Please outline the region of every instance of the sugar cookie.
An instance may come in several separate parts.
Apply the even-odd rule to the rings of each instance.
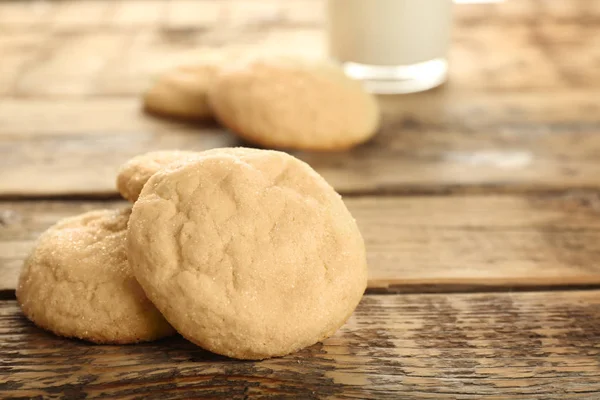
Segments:
[[[173,334],[173,329],[148,299],[134,277],[127,260],[126,243],[126,231],[130,210],[100,210],[65,219],[57,223],[41,235],[33,251],[26,261],[21,274],[16,294],[24,314],[37,325],[62,336],[79,338],[98,343],[130,343],[153,340]]]
[[[367,272],[364,243],[356,224],[340,197],[326,181],[305,163],[282,152],[246,149],[217,149],[205,153],[196,160],[162,169],[151,177],[133,208],[128,230],[128,255],[135,275],[148,296],[167,319],[184,337],[213,352],[241,359],[258,359],[284,355],[315,343],[333,334],[349,317],[359,302],[366,286]]]

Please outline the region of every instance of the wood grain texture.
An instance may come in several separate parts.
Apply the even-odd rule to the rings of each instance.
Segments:
[[[130,157],[146,151],[171,148],[201,149],[242,144],[217,126],[187,126],[144,116],[139,110],[139,96],[157,71],[224,53],[233,58],[240,54],[298,52],[307,55],[325,54],[323,4],[317,0],[188,1],[125,0],[119,1],[84,0],[52,2],[0,1],[0,25],[4,29],[0,38],[0,162],[0,196],[114,195],[114,175],[119,165]],[[451,76],[447,86],[417,95],[381,97],[384,125],[373,141],[351,152],[331,155],[295,153],[313,166],[342,193],[387,193],[464,191],[529,192],[598,188],[600,184],[600,106],[597,100],[600,71],[597,65],[600,43],[593,23],[600,18],[600,7],[592,0],[521,1],[482,5],[458,5],[451,58]]]
[[[31,34],[32,28],[45,35],[46,42],[30,49],[26,56],[39,60],[35,68],[20,75],[11,94],[49,96],[136,95],[146,87],[153,73],[211,51],[236,51],[242,53],[297,53],[311,55],[324,55],[326,51],[323,35],[325,23],[323,2],[312,0],[279,1],[275,0],[249,1],[179,0],[166,2],[152,1],[122,1],[85,0],[81,1],[51,1],[42,3],[9,1],[0,3],[0,26],[7,26],[10,37],[19,42],[21,36]],[[544,2],[524,1],[487,5],[457,5],[456,10],[456,25],[450,57],[452,64],[449,86],[464,89],[504,91],[511,90],[525,91],[534,89],[597,88],[599,74],[597,66],[598,39],[592,22],[600,19],[600,12],[594,0],[568,2],[553,0]],[[86,57],[72,57],[73,45],[80,51],[89,51]]]
[[[2,59],[0,63],[0,96],[13,94],[16,90],[16,83],[25,66],[35,58],[36,53],[35,49],[42,45],[45,39],[40,33],[34,33],[18,35],[0,35],[0,54],[2,54]]]
[[[138,96],[150,83],[154,75],[167,68],[202,59],[207,53],[242,54],[291,54],[311,56],[325,56],[326,48],[321,28],[274,26],[265,28],[261,19],[228,25],[204,27],[198,17],[210,19],[213,11],[207,15],[197,10],[184,10],[176,14],[174,9],[165,18],[179,14],[182,26],[128,30],[99,29],[78,31],[49,31],[44,44],[29,48],[23,56],[37,61],[17,77],[14,89],[7,94],[18,96],[84,97],[91,96]],[[450,55],[452,65],[447,91],[512,91],[525,92],[545,90],[598,89],[599,75],[597,66],[598,40],[593,27],[580,24],[548,23],[542,26],[534,25],[499,26],[492,24],[466,25],[456,30]],[[22,41],[30,32],[9,34],[13,41]],[[85,57],[72,56],[77,51],[86,53]]]
[[[126,0],[117,2],[114,6],[111,23],[111,28],[135,28],[146,25],[155,26],[163,21],[163,16],[170,2],[166,2],[159,0]]]
[[[350,321],[332,338],[288,357],[258,362],[240,362],[213,355],[179,338],[133,346],[97,346],[56,337],[35,327],[24,318],[14,301],[0,299],[0,397],[7,398],[250,398],[597,399],[600,392],[600,290],[573,290],[600,286],[600,102],[600,35],[600,2],[593,0],[523,0],[456,7],[449,83],[425,94],[380,97],[384,127],[372,142],[344,154],[298,153],[342,193],[366,240],[370,270],[368,293]],[[9,200],[14,197],[115,196],[114,180],[118,165],[136,154],[157,149],[202,149],[243,144],[215,124],[189,125],[149,118],[140,112],[139,96],[158,71],[220,55],[295,53],[310,56],[325,55],[323,0],[76,0],[48,1],[0,0],[0,199],[0,273],[0,298],[12,298],[21,265],[40,233],[59,219],[94,209],[126,206],[121,200]],[[458,294],[373,295],[377,292],[435,292],[530,290],[537,292]]]
[[[366,242],[370,272],[369,287],[373,290],[416,291],[422,290],[452,291],[457,289],[523,288],[540,286],[600,285],[600,197],[594,193],[574,193],[566,196],[486,196],[345,198],[345,202],[356,219]],[[123,207],[126,202],[36,201],[16,202],[0,202],[0,290],[14,290],[23,260],[31,249],[40,233],[60,219],[93,209]]]
[[[350,152],[329,154],[293,153],[310,164],[341,193],[390,192],[442,192],[456,190],[536,191],[596,188],[600,187],[600,108],[596,93],[574,92],[562,98],[543,94],[516,95],[512,94],[484,95],[454,94],[446,97],[443,93],[430,92],[417,95],[381,99],[384,118],[382,130],[372,141]],[[132,98],[97,98],[88,100],[0,99],[0,196],[40,196],[82,194],[115,194],[114,178],[119,165],[134,155],[158,149],[202,149],[245,144],[215,125],[191,126],[156,119],[141,114],[139,100]],[[565,108],[565,101],[572,107]]]
[[[116,28],[132,28],[152,26],[160,19],[164,23],[172,19],[160,17],[174,13],[170,10],[194,10],[198,5],[188,0],[126,0],[114,1],[92,0],[54,0],[41,2],[35,1],[3,0],[0,9],[0,26],[11,31],[20,31],[33,28],[76,29],[102,28],[109,26]],[[488,24],[499,24],[531,22],[539,23],[552,22],[594,22],[600,19],[600,7],[595,0],[521,0],[486,4],[460,4],[455,9],[455,19],[458,23],[465,24],[483,23]],[[321,26],[325,20],[322,0],[253,0],[249,1],[231,0],[199,0],[204,10],[216,17],[210,21],[215,25],[231,24],[236,22],[257,19],[273,24],[284,24],[288,26]],[[94,13],[98,14],[98,19],[90,18]],[[173,21],[176,25],[179,21],[176,17]],[[195,18],[184,15],[184,19]],[[81,18],[72,17],[78,14]]]
[[[50,38],[21,72],[15,84],[14,95],[29,97],[54,95],[83,96],[94,94],[96,90],[95,85],[99,75],[115,58],[123,52],[128,42],[120,34],[111,32],[85,33],[74,35],[70,32],[52,33]],[[92,18],[97,14],[88,14]]]
[[[53,9],[52,16],[48,22],[51,29],[61,28],[63,29],[84,28],[91,26],[105,25],[112,14],[114,5],[117,2],[98,0],[92,0],[78,1],[69,0],[65,1],[56,1],[52,3]]]
[[[347,324],[332,338],[290,356],[258,362],[239,362],[210,354],[178,337],[148,344],[125,346],[99,346],[57,337],[38,329],[25,319],[14,301],[0,301],[0,398],[30,398],[34,396],[66,396],[72,398],[144,398],[148,399],[201,398],[365,398],[526,399],[594,399],[600,391],[600,291],[569,291],[565,292],[447,295],[367,295]]]

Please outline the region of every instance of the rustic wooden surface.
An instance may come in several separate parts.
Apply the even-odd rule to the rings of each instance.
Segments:
[[[53,336],[35,327],[23,317],[14,301],[0,301],[0,397],[25,398],[63,394],[70,397],[170,399],[175,398],[281,398],[364,398],[523,399],[595,399],[600,391],[600,291],[433,295],[373,295],[365,297],[350,321],[333,337],[293,355],[259,362],[240,362],[212,355],[178,337],[154,343],[128,346],[99,346]]]
[[[190,125],[148,117],[140,111],[139,96],[156,74],[172,66],[213,57],[232,57],[246,53],[325,55],[323,0],[0,0],[0,398],[297,398],[600,399],[600,67],[600,2],[595,0],[510,0],[493,4],[461,4],[456,7],[449,82],[440,88],[420,94],[380,97],[384,125],[373,141],[350,152],[333,154],[292,153],[308,162],[342,193],[366,240],[370,270],[369,289],[355,315],[332,339],[287,357],[259,362],[240,362],[212,355],[178,337],[136,346],[96,346],[56,337],[33,326],[21,315],[13,295],[21,264],[40,233],[59,219],[92,209],[125,206],[114,190],[116,168],[130,157],[146,151],[171,148],[200,149],[244,144],[214,123]]]
[[[215,126],[187,126],[146,117],[139,112],[139,96],[155,73],[168,67],[221,54],[292,52],[311,55],[324,54],[322,0],[279,1],[275,0],[225,1],[84,0],[80,1],[9,1],[0,3],[0,145],[1,163],[0,196],[115,195],[113,179],[118,165],[133,155],[150,150],[176,147],[197,149],[240,144],[234,137]],[[374,141],[351,152],[323,157],[312,154],[296,154],[309,162],[342,193],[427,192],[471,190],[503,192],[598,188],[600,172],[600,105],[597,100],[600,92],[600,35],[596,34],[600,11],[596,0],[551,0],[542,2],[519,0],[498,4],[457,6],[449,84],[436,90],[418,95],[381,97],[385,125]]]
[[[600,106],[598,89],[594,93],[576,90],[563,98],[539,94],[456,94],[445,100],[445,93],[435,91],[406,97],[382,99],[385,125],[373,141],[350,152],[333,154],[293,153],[311,164],[343,194],[389,192],[393,193],[462,191],[531,192],[568,189],[597,189],[600,184]],[[243,144],[215,125],[192,126],[159,120],[145,116],[140,112],[138,98],[46,99],[0,98],[0,164],[0,196],[99,195],[115,194],[114,176],[120,164],[133,156],[150,150],[180,148],[200,150],[215,147]]]
[[[600,196],[592,193],[573,193],[568,195],[522,196],[506,196],[351,197],[344,199],[359,225],[367,246],[370,271],[369,288],[374,290],[409,291],[437,290],[442,291],[488,289],[492,287],[523,288],[539,286],[600,285]],[[41,232],[60,219],[93,209],[125,207],[129,204],[124,201],[109,202],[101,201],[77,201],[34,201],[0,202],[0,290],[14,290],[22,262]]]

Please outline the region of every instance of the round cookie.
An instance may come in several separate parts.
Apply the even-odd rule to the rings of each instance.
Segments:
[[[40,236],[35,248],[25,262],[16,292],[17,299],[25,315],[37,325],[61,336],[78,338],[97,343],[115,343],[122,344],[153,340],[173,334],[174,330],[149,300],[136,280],[128,263],[126,247],[126,233],[130,210],[100,210],[65,219],[57,223]]]
[[[167,71],[159,77],[144,95],[144,108],[149,112],[163,116],[187,120],[199,120],[211,118],[212,114],[207,98],[208,89],[217,72],[216,65],[204,64],[206,65],[183,66]]]
[[[174,162],[184,161],[198,156],[199,152],[172,150],[166,150],[164,151],[158,151],[150,152],[134,157],[121,166],[117,176],[116,186],[119,192],[124,198],[132,202],[136,201],[143,187],[150,177],[160,169]]]
[[[333,334],[349,317],[359,302],[366,287],[367,271],[364,243],[356,224],[340,197],[326,181],[306,164],[284,153],[265,150],[217,150],[205,153],[197,160],[162,169],[151,177],[134,206],[128,229],[128,252],[131,266],[145,292],[171,324],[187,339],[213,352],[240,359],[260,359],[287,354],[313,344]]]
[[[242,138],[266,147],[314,150],[340,150],[350,148],[368,140],[376,133],[380,122],[378,105],[375,97],[366,92],[360,83],[347,77],[338,65],[325,61],[307,60],[288,58],[264,58],[241,63],[229,69],[220,70],[209,90],[209,103],[218,120]]]

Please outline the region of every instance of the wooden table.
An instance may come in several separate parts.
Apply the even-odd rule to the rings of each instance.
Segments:
[[[457,5],[449,84],[422,94],[382,97],[383,129],[373,141],[350,152],[335,154],[292,153],[313,165],[343,196],[366,238],[370,271],[369,289],[354,316],[334,337],[291,356],[259,362],[242,362],[215,356],[179,338],[133,346],[98,346],[56,337],[35,327],[23,317],[13,297],[20,265],[39,234],[58,219],[88,210],[123,205],[114,188],[116,168],[131,156],[150,150],[175,148],[202,149],[239,144],[233,136],[214,124],[190,125],[153,119],[139,112],[139,95],[155,72],[217,52],[324,54],[321,0],[113,0],[78,0],[70,1],[0,1],[0,398],[59,397],[137,398],[246,397],[338,398],[559,399],[600,399],[600,2],[593,0],[509,0],[502,4]]]

